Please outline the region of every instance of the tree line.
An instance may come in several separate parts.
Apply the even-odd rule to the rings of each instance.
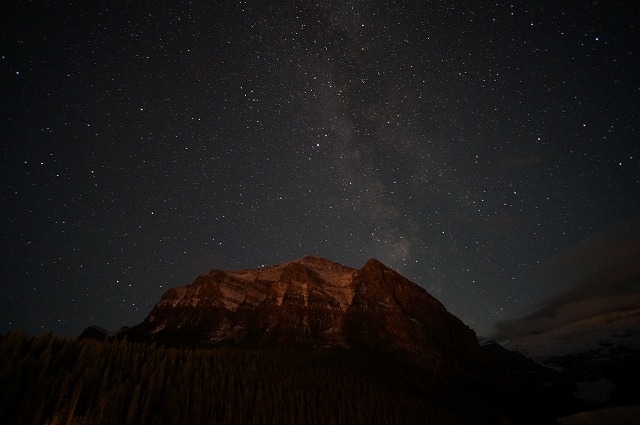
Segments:
[[[428,374],[370,352],[353,349],[287,349],[249,350],[233,348],[175,348],[118,340],[69,339],[50,334],[34,336],[14,332],[0,336],[0,423],[63,425],[88,424],[95,425],[200,424],[243,425],[314,424],[351,425],[515,423],[485,404],[494,394],[488,391],[483,395],[461,382],[435,382]]]
[[[407,371],[393,366],[384,359],[350,350],[263,350],[172,348],[122,341],[72,340],[50,334],[34,337],[19,332],[0,336],[0,422],[18,424],[166,425],[175,424],[267,425],[284,424],[312,425],[317,424],[346,425],[434,424],[465,423],[476,413],[457,411],[437,397],[437,392],[424,391],[421,381]]]

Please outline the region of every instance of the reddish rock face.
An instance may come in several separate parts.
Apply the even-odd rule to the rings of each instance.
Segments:
[[[436,366],[444,362],[453,363],[465,362],[480,355],[480,350],[474,333],[423,289],[376,260],[369,260],[362,269],[357,270],[317,257],[306,257],[299,260],[262,269],[233,271],[214,270],[197,278],[192,284],[168,290],[141,324],[124,332],[127,337],[136,340],[151,340],[162,344],[177,345],[185,344],[203,346],[230,345],[256,348],[263,347],[303,346],[312,347],[353,346],[373,348],[382,352],[406,356],[418,362]]]

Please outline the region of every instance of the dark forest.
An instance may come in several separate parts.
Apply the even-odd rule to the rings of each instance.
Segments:
[[[454,381],[438,383],[418,370],[373,354],[355,350],[263,350],[168,348],[122,341],[70,340],[50,334],[34,337],[21,333],[11,333],[0,337],[0,386],[5,394],[0,399],[0,419],[2,423],[27,424],[201,424],[356,424],[493,423],[503,416],[488,408],[485,400],[470,401],[469,394],[478,390]],[[497,396],[487,389],[487,398]]]

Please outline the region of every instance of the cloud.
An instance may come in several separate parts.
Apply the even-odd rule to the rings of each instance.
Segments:
[[[569,289],[540,303],[535,311],[522,318],[497,323],[495,339],[506,339],[533,333],[539,333],[556,328],[575,321],[613,311],[634,307],[640,304],[640,220],[636,220],[599,234],[565,252],[543,265],[538,277],[542,281],[572,281],[576,283]]]

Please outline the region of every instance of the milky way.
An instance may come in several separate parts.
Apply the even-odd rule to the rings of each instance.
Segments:
[[[480,334],[491,334],[495,323],[514,319],[568,290],[584,276],[584,261],[558,261],[588,243],[590,259],[612,247],[596,243],[618,234],[627,254],[640,236],[640,7],[633,1],[591,2],[379,2],[195,2],[185,6],[163,1],[131,4],[57,4],[53,2],[19,2],[3,13],[0,70],[1,153],[0,196],[2,200],[0,330],[53,331],[73,336],[92,323],[112,329],[140,322],[168,287],[184,284],[212,268],[240,269],[280,263],[313,254],[359,269],[372,256],[418,283]]]

